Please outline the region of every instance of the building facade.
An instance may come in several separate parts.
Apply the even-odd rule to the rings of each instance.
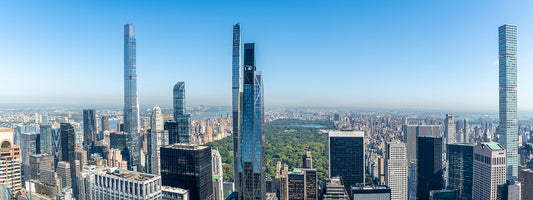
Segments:
[[[233,127],[232,131],[233,143],[233,149],[238,149],[239,135],[238,131],[239,111],[240,94],[242,91],[242,81],[241,54],[241,33],[240,24],[238,23],[233,26],[232,62],[232,121]],[[238,187],[238,179],[239,155],[239,151],[234,151],[233,155],[234,177],[234,182]]]
[[[264,147],[264,131],[263,129],[264,123],[263,84],[262,71],[256,71],[255,58],[255,43],[246,43],[244,46],[244,56],[243,91],[240,100],[240,104],[239,133],[239,165],[238,169],[239,183],[238,195],[240,200],[262,200],[266,197]]]
[[[374,186],[352,186],[351,189],[353,200],[390,200],[391,198],[391,190],[388,186],[384,185],[376,185]]]
[[[159,162],[160,154],[160,147],[162,146],[161,141],[161,136],[164,129],[164,123],[161,110],[158,106],[154,106],[151,118],[151,122],[150,135],[148,145],[149,146],[148,151],[147,171],[152,174],[160,175],[160,160]]]
[[[391,191],[391,200],[408,200],[408,170],[407,155],[406,144],[402,142],[389,142],[387,145],[385,159],[385,184],[389,186]]]
[[[474,156],[473,193],[473,199],[497,200],[497,186],[506,183],[506,171],[507,167],[506,156],[506,150],[499,144],[494,142],[480,143],[474,147]]]
[[[316,169],[311,169],[295,168],[293,172],[288,173],[288,200],[318,200],[318,180],[317,173]]]
[[[517,105],[517,26],[515,25],[506,24],[498,28],[499,38],[499,123],[498,130],[500,137],[500,143],[506,151],[507,159],[507,176],[509,180],[511,178],[518,179],[518,165],[519,161],[518,152],[518,128]]]
[[[135,200],[158,200],[162,198],[161,185],[161,177],[156,175],[141,173],[125,170],[113,168],[102,168],[90,171],[90,200],[124,200],[128,199]]]
[[[135,27],[131,24],[126,24],[124,27],[124,118],[124,130],[128,135],[129,142],[128,147],[130,153],[128,164],[129,165],[128,169],[132,170],[141,171],[140,157],[141,151],[141,144],[139,128],[139,109],[137,85],[136,66],[136,48]]]
[[[461,199],[468,200],[472,200],[473,182],[473,166],[474,152],[473,154],[474,147],[473,145],[462,143],[458,143],[456,144],[447,144],[447,151],[446,155],[448,164],[447,171],[448,169],[447,185],[447,189],[457,191],[457,196]]]
[[[446,140],[446,144],[451,144],[456,143],[456,131],[455,122],[453,116],[453,114],[446,114],[446,116],[444,124],[444,131]]]
[[[92,148],[94,147],[95,143],[97,140],[97,131],[98,133],[97,124],[96,113],[94,109],[85,109],[87,110],[83,110],[83,132],[84,136],[83,147],[89,154],[93,154]]]
[[[11,190],[12,194],[20,194],[22,191],[21,157],[20,146],[14,145],[14,129],[0,129],[0,173],[0,183],[1,183]]]
[[[418,160],[417,169],[417,199],[429,199],[429,195],[431,190],[439,190],[443,189],[444,185],[443,176],[443,168],[442,157],[443,143],[442,138],[438,137],[418,137],[417,144],[417,162]]]
[[[218,150],[213,149],[212,152],[212,170],[213,188],[214,200],[223,200],[225,199],[223,193],[223,174],[222,159]]]
[[[358,184],[365,184],[365,164],[364,139],[365,133],[362,131],[329,131],[328,139],[329,157],[329,175],[330,179],[333,177],[340,177],[347,192],[351,191],[351,186]]]

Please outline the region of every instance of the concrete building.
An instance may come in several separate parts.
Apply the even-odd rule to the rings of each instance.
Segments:
[[[189,200],[189,191],[184,189],[166,186],[162,186],[162,200]]]
[[[351,189],[353,200],[390,200],[391,198],[391,189],[387,186],[381,185],[377,185],[375,186],[352,186]]]
[[[406,148],[406,144],[401,142],[389,142],[386,149],[385,168],[385,184],[389,186],[391,191],[391,200],[407,200],[408,196],[408,166],[406,154],[407,154]]]
[[[158,200],[162,198],[161,181],[160,176],[156,175],[141,173],[125,170],[114,168],[100,168],[90,172],[90,179],[92,183],[90,186],[90,200],[121,200],[125,199],[146,200]]]
[[[494,142],[489,142],[487,143],[481,143],[474,147],[474,171],[473,178],[474,176],[473,185],[474,185],[473,192],[473,199],[493,200],[497,200],[497,186],[506,183],[506,152],[503,147],[499,144]]]
[[[533,169],[525,168],[520,170],[519,176],[521,184],[521,194],[522,200],[533,200]]]
[[[0,183],[7,186],[11,190],[12,194],[20,194],[22,191],[22,186],[21,163],[20,147],[15,145],[14,144],[14,129],[0,129]]]
[[[212,152],[212,175],[214,200],[224,200],[223,189],[223,174],[222,159],[219,152],[218,151],[213,149]]]

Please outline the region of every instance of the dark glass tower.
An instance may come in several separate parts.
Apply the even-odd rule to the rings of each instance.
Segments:
[[[518,176],[518,166],[519,162],[518,151],[518,128],[517,105],[517,25],[506,24],[499,27],[499,108],[499,121],[498,132],[500,136],[501,144],[507,152],[507,178],[517,180]]]
[[[190,199],[205,200],[211,200],[213,196],[212,169],[211,147],[188,144],[173,144],[160,148],[161,172],[162,185],[167,186],[176,187],[189,190]]]
[[[329,178],[340,177],[342,180],[346,191],[351,192],[351,186],[355,186],[357,184],[365,183],[365,168],[364,161],[365,157],[364,152],[364,132],[360,131],[329,131],[329,141],[328,145],[329,149]]]
[[[107,116],[102,116],[101,119],[101,125],[102,131],[110,130],[109,129],[109,117]]]
[[[172,121],[165,123],[165,130],[169,130],[169,144],[180,143],[191,143],[190,129],[190,125],[191,121],[190,114],[185,114],[186,109],[185,96],[185,82],[178,82],[173,89],[173,97],[174,117],[174,121]]]
[[[459,199],[466,200],[472,200],[473,182],[473,159],[474,157],[473,152],[474,146],[469,144],[447,144],[447,153],[446,155],[448,163],[448,174],[447,189],[457,190]]]
[[[60,126],[61,149],[61,161],[67,162],[71,165],[70,172],[70,177],[76,179],[77,177],[76,171],[74,166],[76,166],[75,157],[75,133],[74,126],[69,123],[61,123]],[[78,189],[76,183],[76,181],[73,181],[73,185],[72,187],[74,191],[74,195],[78,198],[78,193],[79,195]]]
[[[239,200],[260,200],[265,199],[266,192],[265,177],[264,148],[264,130],[263,132],[264,118],[263,91],[262,72],[256,71],[255,60],[255,47],[254,43],[246,43],[244,46],[244,65],[243,90],[240,102],[239,135],[239,188]]]
[[[175,120],[177,116],[180,116],[185,114],[185,108],[186,110],[185,104],[186,106],[185,99],[185,83],[183,82],[179,82],[174,86],[173,91],[173,100],[174,116]]]
[[[40,125],[40,143],[41,153],[52,154],[53,148],[52,150],[53,144],[53,139],[52,130],[52,126],[47,124],[45,125]]]
[[[84,138],[83,147],[88,151],[89,155],[93,153],[92,150],[94,148],[94,144],[97,140],[96,136],[97,132],[97,121],[95,115],[95,110],[93,109],[89,109],[87,110],[83,110],[83,120]]]
[[[431,190],[439,190],[443,189],[444,185],[443,178],[443,172],[442,157],[443,143],[442,138],[438,137],[417,137],[417,162],[418,160],[417,169],[417,199],[429,199],[429,194]]]
[[[129,143],[128,147],[130,152],[130,158],[128,161],[128,168],[131,170],[141,171],[140,158],[140,146],[139,117],[139,106],[137,92],[136,60],[136,46],[135,29],[133,24],[126,24],[124,27],[124,126],[125,132],[127,132],[129,136]]]
[[[238,131],[239,111],[239,101],[241,90],[242,81],[241,76],[242,69],[241,68],[241,37],[240,24],[238,23],[233,26],[233,35],[232,58],[232,117],[233,129],[232,133],[233,139],[233,149],[238,149],[239,135]],[[234,184],[238,186],[239,184],[238,177],[239,167],[239,151],[234,151],[233,155],[234,177]],[[236,189],[238,192],[238,187]]]

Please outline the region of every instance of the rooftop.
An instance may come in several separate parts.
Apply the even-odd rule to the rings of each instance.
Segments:
[[[95,173],[103,174],[108,175],[114,176],[120,178],[127,179],[135,181],[140,181],[142,182],[150,180],[157,177],[156,176],[156,175],[141,173],[127,170],[119,169],[115,167],[111,168],[107,167],[103,168],[100,168],[93,171]]]
[[[180,188],[167,186],[163,186],[161,187],[162,191],[167,192],[177,193],[180,194],[184,194],[188,193],[188,190]]]
[[[504,149],[499,143],[493,142],[485,142],[487,143],[482,143],[482,145],[486,146],[491,150],[493,151],[504,150]]]
[[[329,131],[329,137],[364,137],[364,131],[360,131],[346,130],[332,130],[334,131]]]
[[[202,149],[208,148],[210,146],[205,146],[193,144],[180,143],[176,143],[174,144],[168,145],[163,148],[181,149],[201,150]]]

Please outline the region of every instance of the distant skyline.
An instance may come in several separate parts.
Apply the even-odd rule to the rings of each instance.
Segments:
[[[0,81],[0,104],[78,104],[93,105],[104,104],[123,105],[123,26],[128,23],[135,24],[137,43],[137,79],[140,105],[172,106],[172,90],[175,82],[184,81],[186,85],[187,105],[231,105],[232,26],[240,21],[242,32],[242,43],[256,42],[257,68],[264,73],[265,106],[322,106],[454,110],[483,110],[498,112],[498,27],[504,24],[518,25],[518,111],[533,111],[533,64],[533,25],[530,1],[381,1],[280,1],[258,2],[241,1],[221,2],[216,1],[192,2],[91,1],[85,2],[51,1],[0,1],[0,67],[2,74]]]

